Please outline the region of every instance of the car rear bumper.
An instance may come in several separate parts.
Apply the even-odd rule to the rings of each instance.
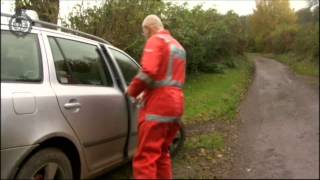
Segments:
[[[38,146],[39,145],[31,145],[29,146],[24,146],[11,148],[3,149],[1,151],[1,179],[13,179],[17,171],[19,166],[25,158],[34,148]]]

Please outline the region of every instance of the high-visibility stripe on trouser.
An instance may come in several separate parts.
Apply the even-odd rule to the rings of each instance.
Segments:
[[[144,113],[138,117],[145,119],[140,119],[139,123],[138,134],[139,138],[137,150],[133,160],[134,179],[172,179],[172,168],[170,155],[169,151],[169,147],[171,144],[179,129],[179,123],[167,123],[159,122],[151,120],[145,120],[146,117]]]
[[[147,114],[146,116],[146,120],[160,122],[164,122],[162,123],[169,122],[178,122],[180,118],[181,117],[165,116],[158,115],[152,114]]]

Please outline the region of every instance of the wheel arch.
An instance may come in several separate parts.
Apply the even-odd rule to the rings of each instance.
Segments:
[[[52,147],[57,148],[63,151],[69,159],[72,165],[72,170],[74,175],[75,175],[74,179],[80,179],[83,170],[82,165],[83,162],[81,156],[79,149],[73,141],[69,138],[65,136],[59,135],[58,136],[56,133],[49,135],[40,139],[36,142],[37,146],[28,152],[21,160],[18,165],[18,167],[14,173],[14,180],[19,172],[20,168],[20,167],[24,165],[29,158],[42,149]]]

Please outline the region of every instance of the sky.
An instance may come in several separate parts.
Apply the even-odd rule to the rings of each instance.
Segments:
[[[255,0],[164,0],[167,2],[171,2],[177,4],[182,4],[187,1],[189,7],[191,8],[197,5],[202,4],[204,9],[213,8],[217,9],[218,13],[224,14],[230,10],[232,10],[240,15],[245,15],[252,14],[255,7]],[[77,4],[81,4],[83,1],[83,8],[92,7],[95,5],[98,6],[102,4],[106,0],[60,0],[60,5],[59,18],[66,19],[68,15],[71,11]],[[1,0],[1,12],[12,13],[14,12],[14,0]],[[295,11],[305,7],[307,7],[307,0],[290,0],[290,4],[291,8],[295,10]],[[60,22],[57,23],[60,24]]]

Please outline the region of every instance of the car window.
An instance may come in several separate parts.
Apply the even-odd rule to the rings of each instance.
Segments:
[[[2,30],[1,33],[1,81],[11,81],[34,82],[38,82],[42,81],[42,67],[39,44],[38,43],[38,39],[36,34],[28,34],[24,37],[20,37],[16,36],[10,32]]]
[[[97,46],[89,44],[71,40],[60,38],[53,37],[49,37],[49,41],[51,48],[52,52],[58,81],[63,84],[81,84],[86,85],[107,86],[111,86],[113,85],[111,76],[100,54]]]
[[[123,74],[127,85],[129,85],[133,78],[138,72],[139,71],[139,67],[127,56],[119,51],[115,50],[110,48],[112,54],[120,67],[121,70]]]

